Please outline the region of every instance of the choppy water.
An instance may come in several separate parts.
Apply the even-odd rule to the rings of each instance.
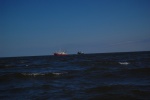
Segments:
[[[150,52],[131,52],[129,53],[119,53],[97,54],[73,55],[57,57],[58,56],[49,56],[27,57],[2,58],[0,58],[0,99],[3,100],[113,100],[149,100],[150,98]]]

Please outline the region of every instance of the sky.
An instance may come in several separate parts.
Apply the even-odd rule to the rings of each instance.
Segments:
[[[0,0],[0,57],[28,56],[45,55],[51,55],[55,52],[61,49],[65,51],[69,54],[74,54],[80,51],[87,53],[96,53],[119,52],[142,51],[150,51],[150,0]]]

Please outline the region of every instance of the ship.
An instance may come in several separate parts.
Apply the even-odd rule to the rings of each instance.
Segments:
[[[83,52],[79,51],[77,53],[78,55],[85,54]]]
[[[58,51],[60,52],[55,52],[54,55],[57,56],[64,56],[69,55],[67,53],[63,51]]]

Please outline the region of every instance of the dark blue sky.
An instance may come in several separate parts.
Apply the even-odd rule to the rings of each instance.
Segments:
[[[52,55],[56,51],[60,49],[66,50],[67,52],[71,54],[75,53],[79,50],[88,53],[118,52],[135,51],[144,51],[150,50],[150,0],[0,0],[0,57],[19,56],[45,55]]]

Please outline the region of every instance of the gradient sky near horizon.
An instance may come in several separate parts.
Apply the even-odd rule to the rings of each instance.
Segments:
[[[141,51],[150,51],[150,0],[0,0],[0,57],[24,56],[45,55],[52,55],[56,51],[60,49],[67,51],[69,54],[73,54],[78,51],[82,51],[86,53],[93,53],[116,52]]]

